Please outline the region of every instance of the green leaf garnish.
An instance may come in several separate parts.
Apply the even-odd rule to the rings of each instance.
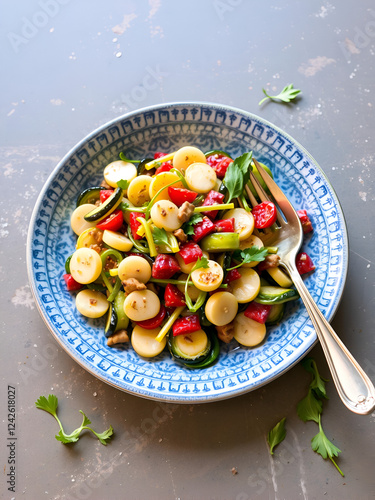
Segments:
[[[260,106],[264,101],[268,99],[275,100],[279,100],[287,103],[296,98],[299,93],[300,95],[301,91],[301,90],[293,88],[293,84],[288,84],[290,85],[285,86],[281,92],[278,95],[274,96],[270,96],[264,88],[262,90],[266,97],[262,99],[259,103]]]
[[[261,248],[255,245],[251,247],[243,250],[235,250],[232,255],[233,259],[236,261],[240,261],[240,264],[226,270],[229,271],[235,269],[247,263],[254,262],[263,262],[268,254],[268,249],[263,247]]]
[[[322,401],[316,399],[316,397],[310,386],[307,396],[298,403],[297,408],[297,413],[300,419],[304,421],[314,421],[317,423],[319,422],[319,418],[322,411]]]
[[[182,225],[182,229],[186,235],[193,235],[194,233],[194,225],[195,225],[203,220],[203,216],[199,213],[193,213],[193,214],[189,220]]]
[[[119,155],[120,159],[125,162],[132,163],[140,163],[140,160],[131,160],[127,158],[124,154],[125,153],[120,152]]]
[[[311,388],[319,399],[323,398],[328,399],[326,391],[325,384],[328,380],[321,377],[318,371],[317,366],[315,362],[312,358],[307,358],[302,361],[302,364],[306,371],[312,374],[312,381],[310,385]]]
[[[332,443],[326,436],[322,428],[321,423],[321,417],[319,414],[319,421],[318,419],[319,428],[319,432],[312,438],[311,442],[311,446],[314,451],[319,454],[325,459],[329,458],[343,477],[344,477],[344,474],[338,466],[335,461],[333,457],[338,457],[338,455],[342,451]]]
[[[117,186],[122,189],[125,190],[127,190],[129,186],[130,182],[128,180],[122,179],[118,181],[117,182]]]
[[[157,226],[153,226],[152,229],[152,236],[155,243],[155,245],[165,245],[169,246],[168,234],[167,233],[165,229],[156,227]]]
[[[82,410],[78,410],[84,416],[80,427],[76,429],[70,434],[66,434],[60,421],[57,415],[58,399],[55,395],[49,395],[47,400],[46,396],[41,396],[35,403],[36,407],[49,413],[55,418],[58,423],[60,428],[59,433],[54,437],[59,441],[65,444],[77,442],[79,439],[81,432],[86,429],[91,431],[100,441],[103,445],[107,444],[113,434],[113,430],[112,426],[102,433],[97,433],[89,426],[91,423],[90,419],[86,416]]]
[[[268,434],[267,439],[270,449],[270,454],[273,455],[273,449],[284,440],[286,435],[285,424],[286,418],[284,417],[281,421],[276,424],[274,428],[270,430]]]
[[[237,198],[243,194],[243,190],[250,177],[251,164],[252,160],[252,152],[248,152],[235,159],[228,167],[223,181],[228,190],[228,198],[225,203],[229,203],[233,198]]]

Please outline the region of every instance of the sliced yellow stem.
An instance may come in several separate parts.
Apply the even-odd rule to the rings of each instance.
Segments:
[[[181,306],[176,308],[162,328],[156,338],[157,342],[161,342],[181,313],[184,310],[185,306]]]
[[[145,169],[148,170],[149,170],[157,166],[158,163],[162,163],[168,161],[173,160],[173,158],[176,152],[174,152],[160,158],[153,160],[145,164]]]
[[[152,235],[150,227],[146,221],[145,219],[140,217],[140,218],[135,219],[140,223],[141,223],[145,231],[145,235],[148,245],[150,253],[150,256],[153,257],[157,255],[157,252],[155,244]]]

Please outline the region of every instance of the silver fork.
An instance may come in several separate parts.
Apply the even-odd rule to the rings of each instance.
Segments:
[[[280,259],[280,265],[287,270],[306,308],[315,329],[328,363],[338,393],[346,407],[355,413],[364,415],[372,412],[375,407],[375,390],[374,386],[369,378],[339,338],[318,308],[307,289],[295,265],[295,260],[303,239],[303,231],[298,215],[289,201],[278,186],[257,161],[253,159],[261,177],[271,193],[273,200],[267,194],[255,176],[251,172],[250,179],[261,201],[271,201],[275,201],[280,210],[277,210],[277,223],[280,229],[266,234],[267,245],[272,241],[272,245],[277,246]],[[253,207],[259,203],[246,185],[246,190]]]

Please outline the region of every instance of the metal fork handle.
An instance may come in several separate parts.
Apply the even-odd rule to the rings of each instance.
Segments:
[[[375,390],[374,386],[369,378],[339,338],[318,308],[316,304],[308,291],[295,266],[287,262],[282,263],[287,270],[298,291],[305,306],[316,331],[330,369],[336,388],[341,399],[348,409],[355,413],[365,415],[371,413],[375,407]]]

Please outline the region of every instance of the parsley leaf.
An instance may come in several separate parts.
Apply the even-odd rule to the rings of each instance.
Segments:
[[[117,186],[122,189],[125,190],[127,190],[129,186],[130,182],[128,180],[122,179],[118,181],[117,182]]]
[[[274,96],[270,96],[264,88],[262,90],[266,97],[262,99],[259,103],[259,105],[260,105],[268,99],[275,100],[279,100],[287,103],[296,98],[299,93],[300,95],[301,91],[302,90],[296,89],[294,88],[293,84],[288,84],[290,85],[285,86],[281,92],[278,95]]]
[[[284,440],[286,435],[285,424],[286,418],[283,418],[281,421],[276,424],[274,428],[270,430],[268,434],[267,439],[270,449],[270,454],[273,455],[273,449]]]
[[[168,235],[165,229],[156,227],[157,226],[153,226],[152,229],[152,235],[156,246],[157,245],[165,245],[169,246]]]
[[[42,396],[35,402],[36,408],[41,409],[51,414],[55,418],[58,423],[60,428],[59,433],[55,437],[56,439],[64,444],[73,443],[78,441],[81,432],[86,429],[91,431],[100,441],[104,445],[106,445],[108,440],[110,439],[113,433],[112,425],[102,433],[97,433],[88,425],[92,424],[90,420],[81,409],[80,413],[84,416],[80,427],[76,429],[70,434],[66,434],[60,421],[57,415],[58,399],[55,395],[49,395],[47,400],[46,396]]]
[[[123,152],[120,152],[119,155],[120,159],[125,162],[132,163],[140,163],[140,161],[138,160],[131,160],[126,157]]]
[[[186,235],[193,235],[194,233],[194,225],[195,225],[203,220],[203,216],[199,213],[193,213],[193,214],[189,220],[183,224],[182,229]]]
[[[344,474],[338,466],[335,461],[333,457],[338,457],[338,455],[342,451],[331,442],[329,441],[324,432],[321,425],[321,418],[319,414],[319,418],[318,422],[319,426],[319,430],[318,434],[313,437],[311,441],[311,445],[313,450],[320,455],[325,459],[329,458],[343,477],[344,477]]]
[[[228,190],[228,198],[225,203],[230,203],[231,200],[238,197],[242,195],[244,187],[248,181],[250,176],[251,165],[252,159],[252,152],[248,152],[235,159],[228,167],[223,181]]]
[[[194,271],[201,268],[209,268],[208,259],[205,257],[201,257],[203,258],[198,258],[190,273],[190,274]]]
[[[325,384],[328,380],[321,377],[318,371],[317,366],[315,362],[312,358],[307,358],[302,361],[302,364],[306,371],[312,374],[312,381],[310,385],[311,388],[314,392],[318,399],[324,398],[328,399],[326,391]]]
[[[240,264],[226,270],[229,271],[235,269],[247,263],[254,262],[259,262],[264,261],[269,251],[265,247],[261,248],[255,245],[251,247],[243,250],[235,250],[232,255],[233,259],[236,261],[241,261]]]
[[[317,423],[319,422],[320,415],[322,411],[322,401],[316,399],[315,394],[310,386],[307,396],[298,403],[297,408],[297,413],[300,419],[306,422],[311,420]]]

